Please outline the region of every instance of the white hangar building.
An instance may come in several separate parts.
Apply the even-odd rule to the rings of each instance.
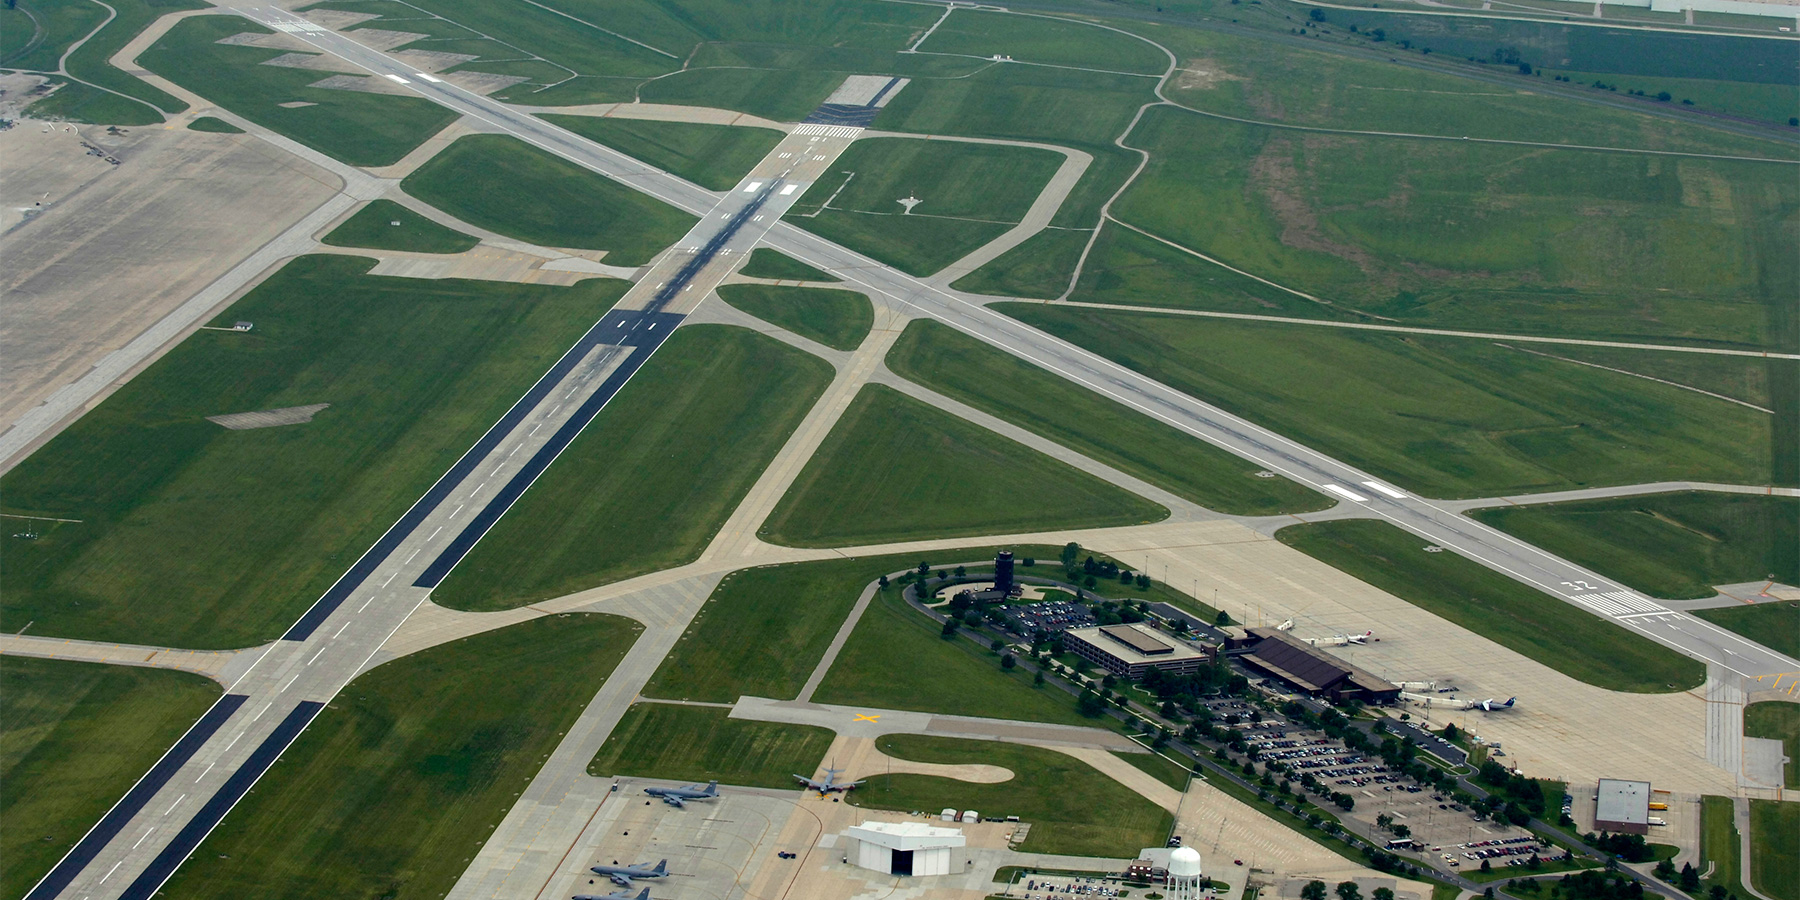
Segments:
[[[845,846],[845,856],[856,866],[894,875],[926,876],[962,873],[966,869],[961,849],[967,845],[961,830],[934,826],[911,821],[896,823],[870,822],[848,828],[843,835],[850,843]]]

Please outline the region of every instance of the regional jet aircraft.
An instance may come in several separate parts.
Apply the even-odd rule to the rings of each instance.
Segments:
[[[647,864],[640,864],[625,866],[615,865],[596,865],[589,868],[595,873],[606,876],[616,884],[622,887],[630,887],[634,879],[659,879],[667,876],[666,859],[659,861],[653,869]]]
[[[1400,695],[1405,699],[1417,702],[1428,707],[1446,706],[1453,709],[1470,710],[1477,710],[1485,712],[1496,712],[1512,709],[1517,701],[1515,696],[1503,702],[1490,698],[1482,700],[1464,700],[1453,697],[1448,698],[1404,692]]]
[[[698,785],[668,788],[660,787],[645,787],[645,794],[661,798],[665,804],[679,808],[684,807],[686,801],[716,799],[719,795],[717,787],[717,780],[709,782],[703,789]]]
[[[629,890],[621,890],[602,895],[575,895],[570,900],[649,900],[649,888],[644,888],[638,895],[631,894]]]
[[[835,781],[836,775],[845,770],[834,768],[826,768],[824,780],[817,780],[796,774],[792,776],[809,789],[818,791],[823,796],[833,792],[846,792],[863,784],[862,780],[842,783]]]

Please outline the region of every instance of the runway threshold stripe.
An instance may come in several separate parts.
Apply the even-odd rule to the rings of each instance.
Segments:
[[[651,328],[633,332],[629,339],[621,338],[621,343],[636,348],[605,381],[550,438],[446,547],[412,585],[428,589],[436,587],[535,480],[580,433],[599,412],[618,392],[669,335],[683,317],[672,314],[658,314],[654,325],[672,319],[670,328]]]
[[[1368,498],[1354,492],[1342,486],[1330,483],[1323,485],[1324,489],[1353,501],[1360,502],[1367,502]]]
[[[26,895],[26,900],[48,900],[61,892],[117,835],[123,828],[248,699],[245,694],[229,694],[220,698],[156,764],[127,793],[33,890]]]
[[[302,731],[323,706],[320,702],[306,700],[293,709],[227,781],[120,896],[120,900],[148,900],[165,882]]]
[[[501,418],[449,471],[282,636],[285,641],[305,641],[378,568],[463,481],[566,376],[594,346],[604,343],[616,343],[627,314],[609,311],[518,401]]]

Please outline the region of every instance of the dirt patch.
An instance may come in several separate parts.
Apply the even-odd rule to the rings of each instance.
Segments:
[[[1229,73],[1215,60],[1207,58],[1198,58],[1189,61],[1186,67],[1178,70],[1174,87],[1179,90],[1207,90],[1229,81],[1246,81],[1244,77]]]
[[[1267,142],[1252,164],[1248,188],[1267,205],[1282,228],[1280,239],[1283,245],[1292,248],[1326,253],[1352,263],[1371,278],[1383,282],[1392,282],[1393,278],[1375,258],[1359,247],[1330,239],[1321,231],[1318,210],[1302,196],[1301,177],[1293,162],[1293,145],[1287,138],[1275,138]]]
[[[289,52],[262,62],[260,65],[288,68],[341,73],[361,72],[354,64],[333,55],[313,53]]]
[[[368,28],[344,32],[346,36],[364,45],[380,51],[387,51],[429,37],[429,35],[417,33]]]
[[[397,83],[384,78],[344,74],[333,76],[308,85],[308,87],[317,89],[354,91],[379,94],[408,95],[411,93]]]
[[[313,419],[314,415],[328,407],[328,402],[300,406],[240,413],[208,416],[207,419],[229,430],[247,430],[307,423]]]

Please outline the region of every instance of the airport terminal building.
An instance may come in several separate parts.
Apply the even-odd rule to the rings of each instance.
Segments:
[[[1400,690],[1398,686],[1276,628],[1257,628],[1245,629],[1245,637],[1230,641],[1233,650],[1248,650],[1239,656],[1246,666],[1269,675],[1308,695],[1328,698],[1332,700],[1355,699],[1370,703],[1391,703],[1398,698]]]
[[[1138,680],[1150,669],[1158,669],[1171,674],[1190,674],[1211,663],[1214,655],[1210,648],[1202,649],[1159,632],[1147,625],[1136,623],[1071,629],[1064,633],[1064,647],[1070,651],[1116,676]]]

